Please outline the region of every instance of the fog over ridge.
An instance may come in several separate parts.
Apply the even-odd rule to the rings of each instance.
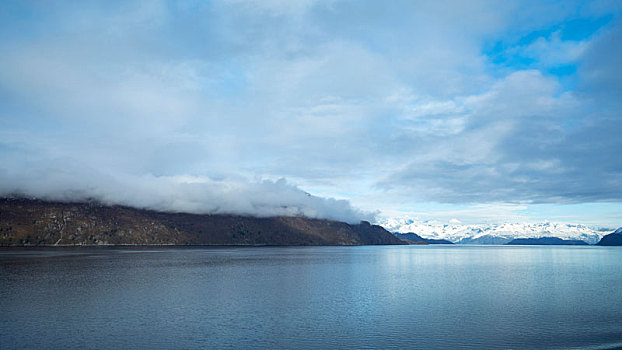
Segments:
[[[189,176],[167,176],[116,174],[106,175],[93,171],[42,170],[38,172],[17,172],[0,168],[0,196],[9,197],[32,197],[43,200],[79,202],[93,200],[108,205],[120,205],[166,212],[178,212],[200,214],[227,214],[262,217],[281,216],[301,216],[312,218],[335,220],[355,224],[363,220],[373,221],[375,214],[361,211],[352,207],[348,201],[311,195],[282,178],[276,181],[268,180],[249,181],[243,178],[214,180],[207,177]]]

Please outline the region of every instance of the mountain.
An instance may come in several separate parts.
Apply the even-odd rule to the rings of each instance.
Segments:
[[[423,238],[416,234],[411,232],[407,233],[393,233],[397,238],[411,242],[413,244],[428,244]]]
[[[380,220],[379,224],[392,232],[404,233],[409,232],[415,232],[424,239],[445,239],[458,244],[504,244],[516,238],[556,237],[568,240],[582,240],[590,244],[594,244],[600,240],[604,233],[583,225],[545,222],[539,223],[481,224],[477,225],[457,223],[445,224],[432,221],[420,221],[407,217],[391,218]]]
[[[167,245],[171,244],[182,245],[357,245],[380,244],[406,244],[381,227],[364,222],[353,225],[341,222],[301,217],[252,217],[229,215],[208,215],[160,212],[121,206],[108,206],[97,203],[75,203],[49,202],[39,200],[2,198],[0,202],[0,246],[72,245],[107,245],[124,244],[133,245],[152,244]]]
[[[425,239],[425,241],[429,244],[454,244],[454,243],[444,239]]]
[[[505,244],[510,245],[589,245],[585,241],[579,240],[566,240],[555,237],[542,237],[538,238],[519,238],[515,239]]]
[[[506,244],[512,240],[506,236],[481,235],[471,237],[465,237],[461,239],[456,243],[461,244],[474,244],[495,245],[502,245]]]
[[[413,244],[454,244],[451,242],[446,240],[438,239],[426,239],[414,233],[410,232],[408,233],[393,233],[395,236],[403,240],[407,240]]]
[[[620,228],[619,228],[615,231],[611,233],[604,236],[597,244],[597,245],[604,246],[622,246],[622,227]]]

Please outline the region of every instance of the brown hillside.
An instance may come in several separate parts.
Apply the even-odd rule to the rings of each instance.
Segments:
[[[229,215],[207,215],[176,213],[166,213],[120,206],[107,206],[94,203],[66,203],[24,199],[6,199],[0,199],[0,246],[76,245],[116,245],[120,244],[141,245],[147,244],[204,245],[355,245],[378,244],[405,244],[383,228],[365,222],[355,225],[335,221],[297,217],[277,217],[263,218]]]

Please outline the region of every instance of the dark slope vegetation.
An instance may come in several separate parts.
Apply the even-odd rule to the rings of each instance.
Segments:
[[[405,244],[381,227],[364,222],[354,225],[334,221],[299,217],[279,217],[263,218],[228,215],[206,215],[158,212],[121,206],[107,206],[94,203],[66,203],[24,199],[0,199],[0,246],[58,245],[147,244],[210,245],[355,245],[378,244]]]
[[[620,228],[619,228],[615,231],[607,235],[603,236],[599,242],[598,241],[597,245],[604,246],[622,246],[622,227]]]

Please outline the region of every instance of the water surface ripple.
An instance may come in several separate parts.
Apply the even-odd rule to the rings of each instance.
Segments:
[[[193,349],[216,348],[320,349],[337,348],[382,349],[605,349],[622,347],[622,247],[454,246],[368,246],[360,247],[170,248],[0,249],[0,349]]]

